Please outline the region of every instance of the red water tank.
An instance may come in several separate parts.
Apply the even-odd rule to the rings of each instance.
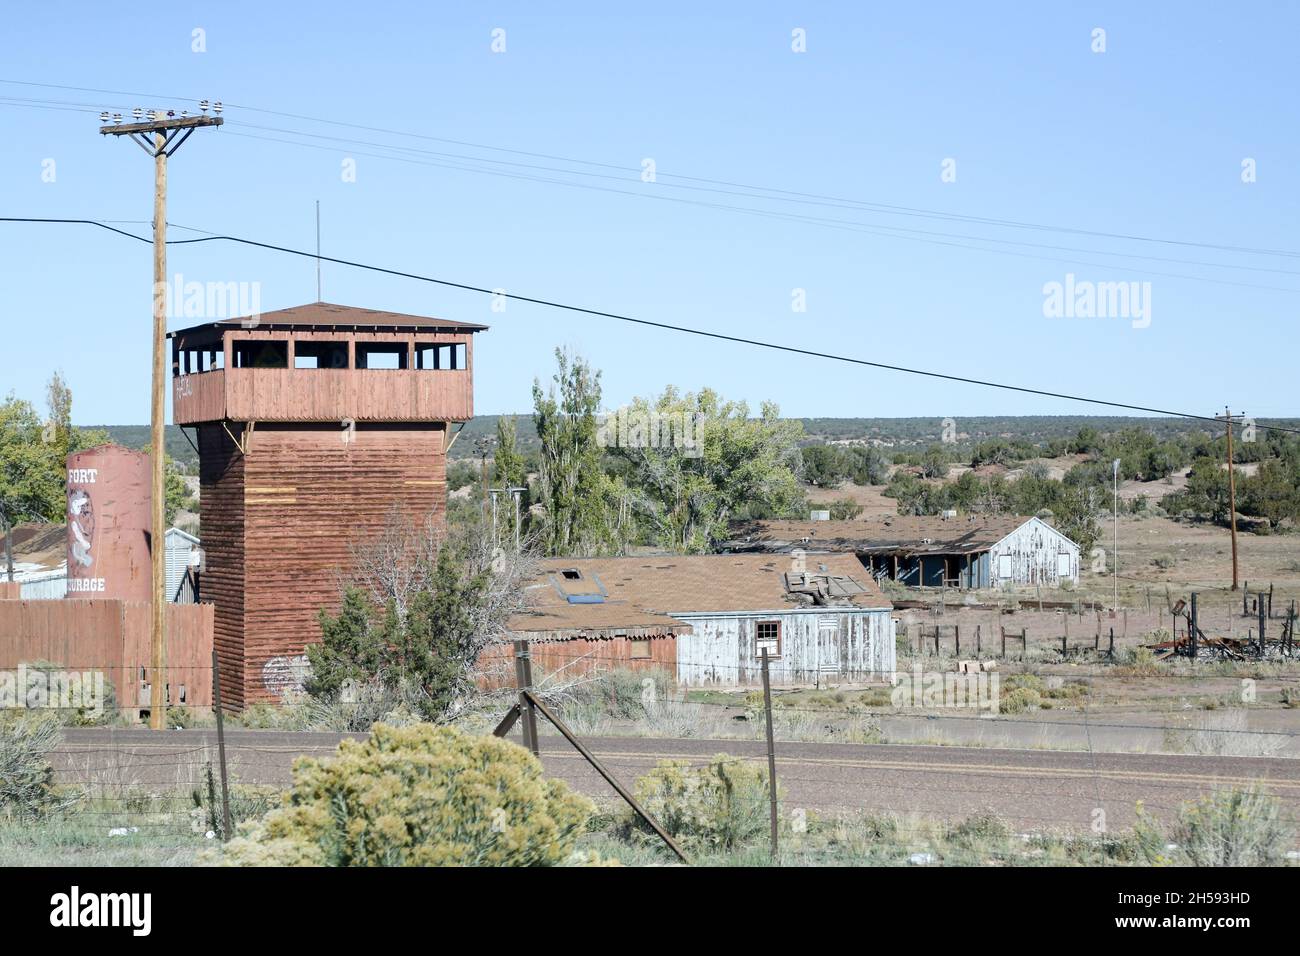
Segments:
[[[67,598],[108,598],[149,602],[151,590],[150,531],[150,457],[146,454],[109,443],[67,456]]]

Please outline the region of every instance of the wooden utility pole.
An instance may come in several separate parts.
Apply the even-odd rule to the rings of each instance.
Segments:
[[[1233,426],[1243,416],[1231,414],[1229,406],[1225,406],[1225,414],[1216,417],[1224,420],[1226,435],[1226,451],[1229,487],[1232,564],[1232,591],[1238,590],[1238,556],[1236,510],[1235,505],[1235,471],[1233,455]]]
[[[206,116],[207,100],[199,104],[206,115],[196,116],[153,110],[145,120],[145,110],[134,109],[135,123],[121,124],[121,114],[114,114],[112,124],[108,113],[101,113],[101,134],[128,136],[155,158],[154,220],[153,354],[151,404],[151,452],[152,460],[150,549],[152,562],[151,672],[150,726],[156,730],[164,729],[166,704],[165,645],[165,410],[166,368],[165,351],[166,329],[166,216],[167,160],[198,127],[222,125],[221,116]],[[218,102],[213,107],[218,114],[222,105]]]

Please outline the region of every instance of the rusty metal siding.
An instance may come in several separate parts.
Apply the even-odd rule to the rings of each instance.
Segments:
[[[151,594],[150,524],[150,466],[148,454],[113,445],[104,445],[67,456],[67,554],[68,598],[106,598],[149,601]]]
[[[1057,587],[1065,580],[1078,583],[1080,547],[1066,536],[1037,518],[1032,518],[996,544],[989,550],[989,566],[993,585],[1039,585]],[[1070,572],[1067,576],[1060,573],[1061,553],[1068,557]]]
[[[395,510],[418,523],[431,515],[438,525],[445,523],[445,430],[440,423],[404,426],[361,425],[350,434],[328,426],[264,424],[252,430],[243,462],[242,499],[236,506],[243,516],[242,550],[230,559],[240,561],[243,580],[242,619],[238,644],[242,652],[241,704],[275,698],[299,682],[305,665],[305,647],[320,640],[318,610],[338,608],[340,575],[350,569],[352,545],[376,537]],[[205,598],[213,596],[204,578]]]
[[[611,638],[578,638],[550,641],[529,641],[529,648],[535,681],[540,681],[545,675],[561,672],[568,678],[604,673],[617,669],[640,670],[661,670],[673,675],[677,668],[677,643],[673,634],[642,638],[615,637]],[[480,685],[486,689],[515,686],[514,651],[512,642],[489,646],[480,655],[476,666]],[[649,647],[650,657],[633,657],[633,644],[642,642]]]
[[[894,628],[890,609],[817,608],[766,614],[724,615],[697,615],[673,612],[674,616],[692,625],[692,634],[677,637],[677,677],[683,685],[752,686],[761,683],[761,663],[756,646],[756,624],[761,621],[779,621],[781,626],[781,657],[768,663],[773,681],[780,684],[809,684],[821,681],[853,682],[887,678],[895,669]]]

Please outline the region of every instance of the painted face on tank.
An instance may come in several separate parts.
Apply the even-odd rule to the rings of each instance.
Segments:
[[[68,504],[68,520],[73,539],[71,554],[74,561],[85,567],[90,567],[93,562],[93,544],[95,529],[95,518],[92,499],[87,491],[79,489],[69,493]]]

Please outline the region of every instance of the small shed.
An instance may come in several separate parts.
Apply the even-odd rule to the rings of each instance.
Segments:
[[[1024,516],[919,516],[903,515],[844,521],[762,521],[738,526],[724,547],[733,552],[784,553],[799,549],[811,553],[854,553],[875,580],[892,580],[919,587],[983,588],[1022,585],[1060,586],[1063,582],[1078,583],[1080,546],[1040,518]]]
[[[198,599],[198,575],[201,565],[200,538],[179,528],[171,527],[165,533],[166,594],[169,601],[176,603],[195,603]]]

